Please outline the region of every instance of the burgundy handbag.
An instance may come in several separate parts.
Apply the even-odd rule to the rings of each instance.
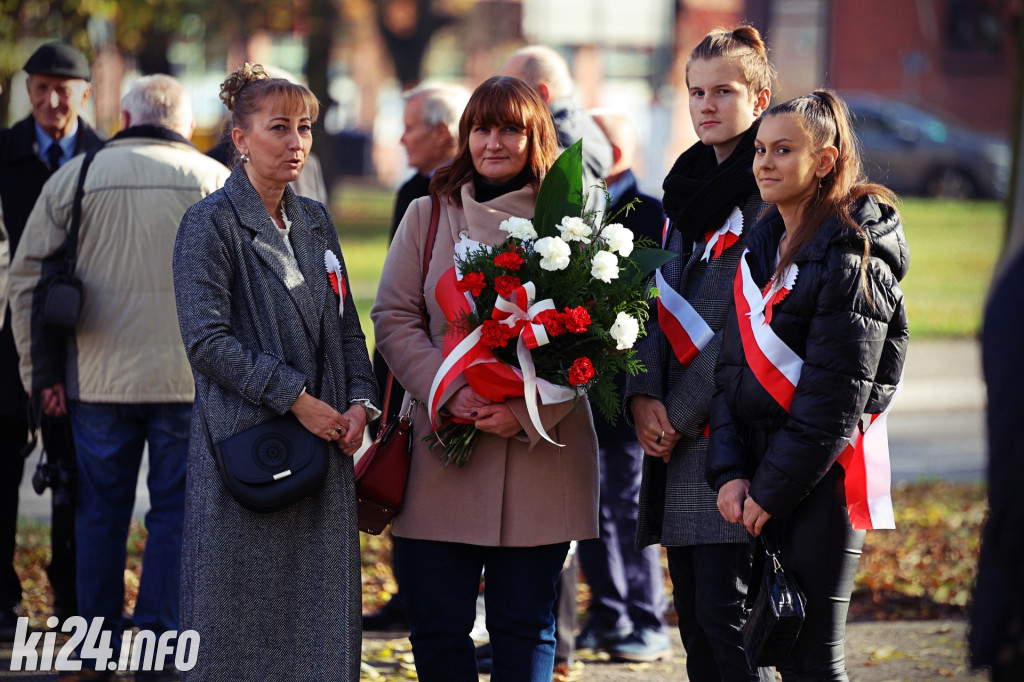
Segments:
[[[355,467],[355,475],[358,509],[358,526],[361,531],[378,536],[384,530],[401,508],[410,465],[413,444],[412,435],[412,410],[415,400],[411,400],[406,412],[384,426],[373,443],[360,458]],[[431,219],[423,261],[420,301],[421,322],[429,335],[425,300],[422,288],[424,283],[436,235],[439,220],[440,204],[436,196],[432,196],[432,206]],[[382,414],[388,414],[388,407],[397,380],[389,369],[386,384]]]
[[[401,507],[410,464],[413,441],[411,435],[411,402],[409,410],[383,427],[375,440],[355,465],[355,470],[358,510],[358,526],[361,531],[378,536],[388,525]],[[393,375],[389,370],[384,403],[385,415],[395,379]]]

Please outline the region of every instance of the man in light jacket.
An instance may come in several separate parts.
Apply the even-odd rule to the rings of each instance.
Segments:
[[[11,267],[12,322],[20,359],[21,378],[27,390],[43,395],[43,410],[69,410],[78,454],[78,492],[76,525],[79,613],[88,620],[102,616],[104,628],[112,630],[115,655],[121,640],[126,541],[144,442],[148,442],[150,508],[145,517],[148,537],[134,623],[141,629],[159,633],[177,629],[186,457],[194,384],[177,325],[171,267],[176,231],[186,209],[221,186],[229,171],[189,143],[195,125],[189,96],[175,78],[159,75],[138,79],[122,99],[122,131],[97,153],[85,176],[76,275],[84,284],[83,308],[63,356],[51,344],[53,333],[42,324],[37,286],[60,265],[71,219],[73,198],[85,157],[76,157],[51,177],[30,216]]]

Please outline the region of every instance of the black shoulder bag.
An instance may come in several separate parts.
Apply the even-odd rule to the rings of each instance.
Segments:
[[[43,301],[41,313],[44,326],[61,334],[66,335],[72,334],[81,312],[84,295],[83,282],[75,276],[79,232],[85,179],[89,168],[95,156],[102,147],[96,147],[86,153],[79,174],[72,207],[72,219],[63,248],[65,259],[58,271],[42,281]]]
[[[769,521],[763,529],[760,537],[752,542],[752,550],[755,554],[754,565],[763,564],[759,580],[751,580],[745,607],[747,618],[741,630],[742,642],[750,668],[785,665],[800,633],[804,619],[806,599],[793,577],[784,567],[778,541],[776,523]]]
[[[320,491],[327,474],[330,445],[325,439],[308,431],[292,413],[288,412],[213,444],[203,413],[204,427],[208,442],[224,483],[235,499],[243,506],[252,511],[263,513],[278,511]],[[322,383],[325,359],[322,341],[317,347],[317,377],[311,394],[317,397]]]

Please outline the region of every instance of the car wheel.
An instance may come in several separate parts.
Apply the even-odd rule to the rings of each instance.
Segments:
[[[969,199],[977,196],[977,189],[971,176],[963,170],[953,167],[946,167],[934,171],[926,181],[925,192],[927,196],[938,198],[957,199]]]

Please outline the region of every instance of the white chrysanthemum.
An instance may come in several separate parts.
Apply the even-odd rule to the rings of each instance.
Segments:
[[[568,265],[570,261],[570,248],[568,244],[559,237],[546,237],[536,241],[534,245],[534,250],[541,255],[542,259],[539,264],[541,268],[549,271],[553,271],[565,269]]]
[[[606,242],[609,248],[623,257],[629,256],[633,249],[633,245],[634,235],[632,231],[618,223],[605,226],[600,233],[601,239]]]
[[[619,274],[618,259],[614,254],[609,251],[600,251],[592,258],[592,264],[591,273],[593,277],[606,283],[610,283],[612,279],[617,278]]]
[[[638,336],[639,328],[638,321],[626,313],[620,311],[609,331],[613,339],[617,341],[616,350],[622,350],[632,348]]]
[[[531,221],[527,219],[519,217],[511,217],[501,222],[499,229],[508,232],[511,237],[522,240],[531,240],[536,239],[538,235]]]
[[[594,234],[592,228],[582,218],[565,216],[557,227],[560,232],[565,242],[578,241],[588,245],[591,241],[590,237]]]

